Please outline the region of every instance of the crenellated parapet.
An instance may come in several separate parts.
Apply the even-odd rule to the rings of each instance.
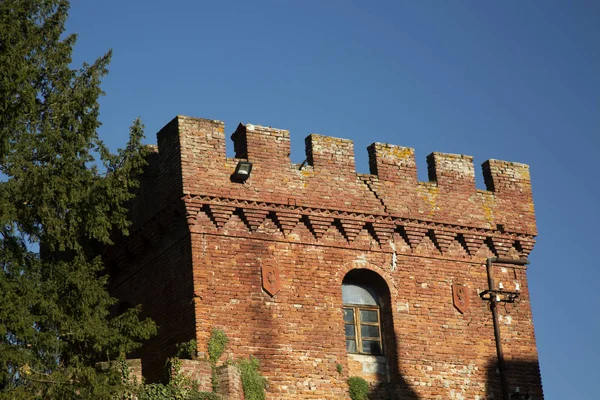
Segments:
[[[353,141],[313,134],[306,138],[306,161],[299,165],[290,162],[290,136],[289,131],[256,125],[240,124],[232,135],[235,158],[225,157],[225,125],[219,121],[178,116],[158,133],[160,168],[166,170],[175,180],[181,196],[196,196],[289,207],[296,209],[327,210],[338,213],[368,215],[377,220],[416,221],[423,223],[436,223],[495,232],[534,236],[536,231],[529,173],[527,165],[494,160],[487,161],[482,165],[487,191],[475,188],[475,170],[472,156],[434,153],[427,157],[429,182],[418,182],[414,149],[375,142],[368,149],[371,174],[357,174],[355,169]],[[243,183],[232,181],[231,176],[239,160],[247,160],[253,164],[252,177]],[[344,232],[351,236],[360,228],[353,227],[352,218],[338,218]],[[259,220],[270,211],[256,211]],[[318,227],[319,223],[313,215],[314,225]],[[420,235],[419,230],[407,234]],[[174,171],[174,162],[181,170]]]
[[[290,140],[288,131],[248,124],[239,126],[232,136],[236,158],[226,158],[224,126],[220,121],[183,117],[178,117],[158,133],[159,152],[172,153],[172,147],[161,148],[161,136],[179,136],[177,148],[181,155],[182,181],[183,194],[201,194],[238,199],[331,208],[384,214],[384,207],[365,183],[355,172],[353,146],[352,141],[311,134],[307,140],[307,162],[300,165],[293,165],[290,160]],[[247,160],[253,163],[252,177],[244,185],[230,180],[239,159]]]
[[[450,221],[464,225],[482,227],[493,229],[499,226],[506,230],[536,235],[536,228],[529,172],[529,166],[522,164],[489,159],[483,165],[483,174],[487,190],[477,190],[475,184],[475,171],[472,156],[434,152],[427,157],[429,182],[418,182],[413,149],[386,144],[376,143],[369,146],[369,161],[372,177],[371,184],[391,214],[409,218],[420,218],[437,221]]]

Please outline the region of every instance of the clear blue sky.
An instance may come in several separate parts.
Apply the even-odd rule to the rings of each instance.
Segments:
[[[600,1],[331,1],[193,1],[74,1],[68,30],[80,34],[74,62],[91,61],[112,47],[114,54],[110,75],[105,79],[101,113],[101,135],[112,148],[124,145],[128,126],[135,117],[141,116],[147,127],[148,142],[155,143],[155,132],[177,114],[224,120],[229,134],[239,122],[267,125],[291,130],[293,162],[304,160],[303,139],[309,132],[354,139],[358,172],[368,172],[366,146],[375,140],[416,148],[420,180],[426,180],[425,156],[433,151],[473,155],[477,164],[491,158],[530,164],[539,232],[528,275],[544,387],[547,400],[597,399],[600,352],[600,268],[596,252],[600,244],[598,165],[600,158]],[[478,187],[483,188],[483,180],[478,170]]]

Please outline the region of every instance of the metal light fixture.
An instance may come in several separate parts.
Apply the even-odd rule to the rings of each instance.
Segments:
[[[235,171],[232,175],[232,180],[236,181],[237,182],[245,182],[250,176],[252,169],[252,163],[251,163],[247,161],[239,161],[236,167]]]
[[[518,283],[515,283],[515,291],[504,290],[504,285],[499,282],[498,289],[494,289],[495,286],[492,268],[494,263],[500,263],[516,265],[526,265],[530,262],[526,259],[507,259],[495,257],[491,257],[486,260],[486,267],[488,282],[488,290],[484,290],[480,294],[481,299],[490,302],[490,308],[492,313],[496,346],[498,362],[498,370],[500,374],[500,378],[502,390],[502,400],[511,400],[512,396],[509,392],[509,387],[504,358],[502,345],[497,307],[499,303],[513,303],[519,301],[520,297],[520,287]]]
[[[497,290],[489,289],[481,292],[480,296],[483,300],[494,301],[497,303],[514,303],[519,301],[520,295],[519,290],[511,291],[500,289]]]

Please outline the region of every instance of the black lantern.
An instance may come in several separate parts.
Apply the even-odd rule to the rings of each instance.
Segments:
[[[252,163],[245,161],[239,161],[236,167],[235,171],[232,176],[232,180],[238,182],[245,182],[250,176],[252,169]]]

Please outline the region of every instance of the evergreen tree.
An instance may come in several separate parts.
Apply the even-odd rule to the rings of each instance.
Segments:
[[[101,78],[106,74],[110,53],[79,69],[71,69],[71,55],[76,38],[73,34],[62,38],[70,4],[64,0],[0,0],[0,398],[81,399],[110,398],[120,390],[121,382],[118,374],[97,367],[98,361],[115,360],[139,346],[139,342],[155,333],[156,327],[150,320],[139,321],[140,308],[132,308],[119,315],[110,314],[116,301],[106,290],[107,279],[99,249],[111,243],[111,235],[121,232],[126,234],[128,225],[126,204],[131,198],[144,162],[143,129],[139,120],[132,126],[126,148],[112,155],[97,135]]]

